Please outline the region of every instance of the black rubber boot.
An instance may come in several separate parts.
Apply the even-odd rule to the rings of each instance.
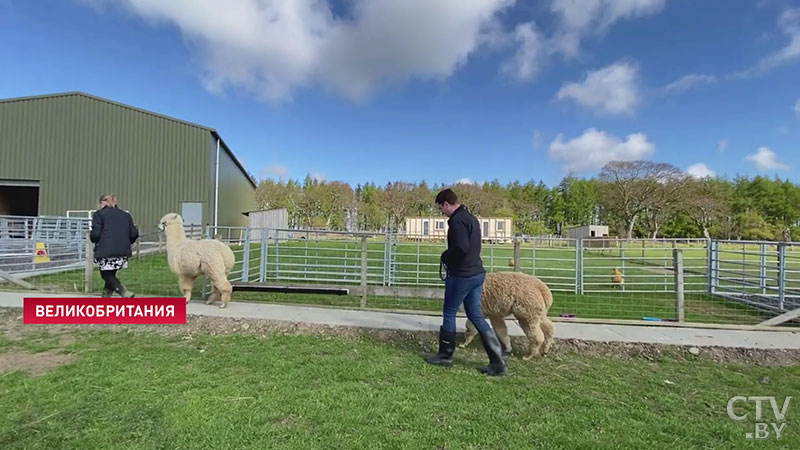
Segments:
[[[480,333],[484,348],[486,351],[489,358],[489,365],[481,369],[480,372],[490,376],[497,376],[507,374],[507,366],[503,358],[503,349],[493,329],[490,329],[485,332]]]
[[[448,332],[440,327],[439,338],[439,349],[436,355],[427,357],[426,361],[431,364],[448,367],[452,366],[452,359],[456,345],[456,332]]]
[[[118,288],[117,291],[120,296],[124,298],[131,298],[135,297],[135,294],[127,289],[125,286],[120,283]]]
[[[113,297],[114,291],[110,289],[106,288],[105,288],[102,293],[102,298],[109,298]]]

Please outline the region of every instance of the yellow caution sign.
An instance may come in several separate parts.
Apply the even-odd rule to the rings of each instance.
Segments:
[[[35,263],[43,263],[50,262],[50,258],[47,254],[47,251],[44,242],[37,242],[35,251],[34,260]]]

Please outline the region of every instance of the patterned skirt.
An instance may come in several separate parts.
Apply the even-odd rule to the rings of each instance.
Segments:
[[[98,266],[101,271],[119,270],[122,269],[127,268],[127,257],[102,257],[100,258],[95,258],[94,261]]]

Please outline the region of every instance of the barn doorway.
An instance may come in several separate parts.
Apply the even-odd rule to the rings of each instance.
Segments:
[[[33,216],[38,216],[39,210],[39,181],[17,180],[6,180],[0,179],[0,215]]]

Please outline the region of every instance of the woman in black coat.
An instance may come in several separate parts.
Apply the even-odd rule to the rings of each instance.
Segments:
[[[115,291],[122,297],[134,297],[134,293],[123,286],[116,276],[117,271],[127,267],[127,260],[132,254],[131,246],[138,238],[139,234],[131,216],[123,210],[117,208],[117,202],[114,194],[100,196],[100,208],[93,214],[90,238],[95,245],[94,250],[94,261],[98,266],[102,277],[105,282],[105,288],[103,292],[103,297],[111,297]]]

